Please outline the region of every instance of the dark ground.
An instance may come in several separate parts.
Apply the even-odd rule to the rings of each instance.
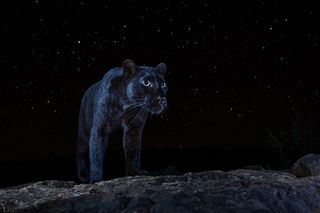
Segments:
[[[270,165],[271,160],[265,150],[221,150],[199,149],[162,150],[150,149],[142,150],[142,168],[151,172],[151,174],[162,174],[166,169],[174,167],[169,173],[178,174],[189,172],[193,172],[209,170],[228,170],[240,168],[246,166],[259,164],[268,167],[273,167],[276,165]],[[58,155],[54,155],[38,160],[1,162],[0,165],[1,170],[6,172],[1,172],[1,176],[0,187],[10,186],[19,184],[44,180],[71,180],[76,181],[76,165],[74,156]],[[112,148],[107,151],[107,155],[105,161],[105,179],[111,179],[125,175],[125,164],[122,150],[117,148]]]

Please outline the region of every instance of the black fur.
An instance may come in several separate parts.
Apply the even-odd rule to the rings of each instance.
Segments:
[[[124,132],[123,140],[126,162],[126,175],[132,175],[141,174],[140,165],[141,135],[146,121],[147,113],[157,114],[162,112],[165,108],[167,104],[166,97],[167,87],[165,83],[164,77],[166,70],[166,65],[162,62],[156,67],[138,66],[132,61],[128,59],[123,62],[122,67],[118,67],[110,70],[104,75],[103,79],[91,86],[85,93],[82,100],[80,109],[78,139],[76,152],[77,158],[78,176],[81,181],[92,183],[103,180],[103,162],[104,156],[108,142],[108,135],[122,127]]]

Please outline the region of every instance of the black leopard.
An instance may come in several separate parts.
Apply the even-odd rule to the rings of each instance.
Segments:
[[[165,81],[166,65],[161,63],[155,67],[142,66],[138,66],[131,60],[127,59],[122,63],[122,67],[117,67],[108,71],[101,80],[91,86],[85,93],[82,99],[79,116],[79,121],[78,138],[76,151],[78,174],[79,179],[83,182],[87,182],[92,183],[103,180],[103,161],[108,142],[109,135],[116,130],[122,128],[123,130],[123,145],[126,162],[126,175],[135,175],[144,173],[140,168],[141,137],[148,113],[157,114],[161,113],[167,106],[166,94],[168,89]]]

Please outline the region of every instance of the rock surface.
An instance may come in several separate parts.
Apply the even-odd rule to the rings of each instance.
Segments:
[[[180,176],[140,176],[119,178],[94,184],[83,184],[77,185],[73,182],[55,181],[57,180],[39,182],[8,188],[0,189],[0,212],[50,212],[54,213],[65,212],[172,212],[278,212],[302,213],[320,212],[320,176],[314,176],[302,178],[297,178],[293,175],[287,173],[267,170],[255,170],[241,169],[227,172],[219,171],[212,171],[197,173],[190,173]]]
[[[299,159],[290,169],[290,173],[291,173],[299,177],[305,177],[309,176],[320,175],[320,154],[308,154]]]

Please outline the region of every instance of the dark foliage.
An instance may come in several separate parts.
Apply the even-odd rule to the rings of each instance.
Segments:
[[[292,125],[289,129],[285,129],[281,127],[277,132],[267,129],[267,136],[266,140],[272,154],[276,159],[277,165],[275,166],[279,169],[286,169],[290,167],[297,159],[309,153],[318,153],[320,150],[320,124],[319,113],[309,110],[305,110],[301,112],[295,111],[295,119]]]

